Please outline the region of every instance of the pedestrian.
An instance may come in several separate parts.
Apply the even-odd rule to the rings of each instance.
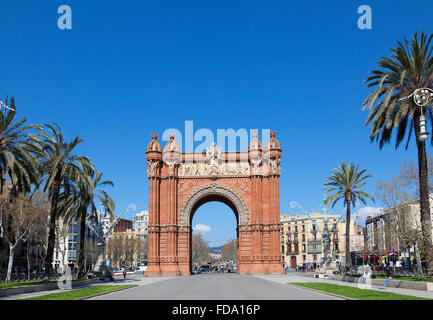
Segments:
[[[125,268],[123,268],[123,274],[125,280],[126,278],[127,272]]]
[[[399,273],[401,269],[401,261],[399,260],[397,260],[395,264],[396,268],[396,269]]]
[[[384,283],[384,287],[388,287],[389,285],[389,281],[393,279],[393,274],[389,269],[387,272],[386,278]]]

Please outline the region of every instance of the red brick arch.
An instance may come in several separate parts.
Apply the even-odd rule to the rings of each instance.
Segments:
[[[199,153],[181,153],[172,135],[163,151],[157,140],[157,135],[152,135],[153,139],[149,144],[146,153],[148,165],[149,191],[149,246],[147,275],[191,275],[191,221],[196,210],[205,203],[212,201],[219,201],[228,205],[237,217],[238,245],[238,273],[247,274],[283,273],[280,249],[279,188],[281,148],[275,137],[275,133],[271,133],[271,138],[267,146],[263,148],[256,134],[247,152],[223,152],[215,145],[210,146],[207,152]]]

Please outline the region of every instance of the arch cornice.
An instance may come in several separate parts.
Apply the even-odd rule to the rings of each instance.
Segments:
[[[247,207],[241,196],[230,188],[216,183],[212,183],[201,187],[192,192],[189,196],[185,201],[180,212],[180,224],[183,226],[189,226],[190,224],[192,211],[199,201],[207,197],[212,196],[219,196],[223,197],[232,203],[237,210],[238,218],[239,225],[248,225],[249,215]]]

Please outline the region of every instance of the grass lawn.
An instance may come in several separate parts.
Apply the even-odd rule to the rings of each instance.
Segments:
[[[0,289],[3,288],[7,288],[25,286],[35,285],[46,284],[41,280],[37,280],[33,281],[29,281],[17,282],[12,282],[0,283]],[[48,283],[55,283],[59,280],[49,280]],[[84,279],[74,279],[71,281],[86,280]]]
[[[393,280],[397,280],[412,281],[433,282],[433,280],[426,280],[426,277],[405,276],[400,276],[396,275],[394,277],[393,275]],[[386,276],[384,275],[376,275],[375,278],[378,279],[386,279]]]
[[[126,288],[134,287],[137,285],[103,285],[99,286],[95,286],[86,288],[69,290],[64,292],[50,294],[34,297],[22,299],[19,300],[75,300],[81,298],[87,297],[98,294],[111,292]]]
[[[413,296],[397,294],[390,292],[382,292],[374,290],[362,289],[357,288],[348,286],[337,285],[333,284],[323,283],[309,282],[311,283],[289,283],[289,284],[321,291],[355,299],[360,300],[433,300],[433,299],[422,298]]]

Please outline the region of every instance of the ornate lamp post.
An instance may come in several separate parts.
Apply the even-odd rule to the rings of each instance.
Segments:
[[[427,138],[429,134],[426,130],[426,119],[424,114],[423,113],[423,107],[427,107],[429,103],[433,100],[433,89],[428,88],[426,87],[422,87],[424,88],[419,88],[414,91],[413,93],[406,97],[403,97],[399,100],[404,100],[413,97],[414,102],[421,110],[421,115],[419,120],[420,122],[420,132],[418,138],[419,141],[425,141]]]

